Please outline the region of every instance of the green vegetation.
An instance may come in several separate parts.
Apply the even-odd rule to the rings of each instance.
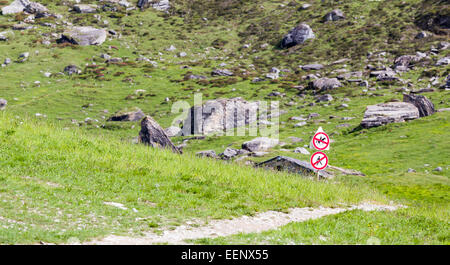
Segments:
[[[441,85],[450,73],[449,66],[434,66],[437,59],[450,55],[450,49],[433,54],[398,76],[405,82],[380,82],[368,77],[368,63],[377,67],[391,66],[396,56],[428,51],[443,41],[450,42],[448,29],[437,24],[438,18],[450,15],[448,1],[432,0],[385,1],[311,1],[170,0],[172,7],[167,14],[152,9],[127,11],[120,7],[115,11],[99,10],[99,14],[79,14],[68,11],[73,2],[40,0],[53,13],[61,14],[64,19],[40,18],[26,31],[11,30],[12,26],[24,20],[25,14],[0,16],[0,32],[7,31],[9,41],[0,41],[0,62],[9,57],[14,63],[0,69],[0,97],[9,101],[6,110],[0,112],[0,244],[49,242],[62,243],[83,241],[113,233],[133,234],[175,226],[193,218],[203,219],[226,218],[268,210],[285,210],[290,207],[346,205],[370,200],[387,203],[391,200],[409,207],[395,212],[348,212],[308,222],[289,225],[278,230],[262,233],[196,241],[200,243],[243,243],[366,244],[378,238],[382,244],[449,244],[449,237],[450,115],[447,111],[405,123],[352,132],[359,124],[367,105],[402,99],[403,88],[417,90],[427,87],[433,77]],[[287,151],[307,144],[318,126],[322,126],[334,141],[328,154],[332,165],[362,171],[367,177],[339,176],[329,182],[317,183],[293,175],[251,169],[244,165],[194,158],[194,152],[211,149],[219,153],[229,146],[237,147],[253,137],[207,137],[203,140],[190,140],[180,156],[132,143],[139,130],[139,122],[108,122],[108,118],[116,112],[138,108],[150,115],[166,129],[180,113],[171,113],[172,102],[184,100],[192,104],[195,93],[203,93],[203,99],[242,97],[247,100],[278,100],[284,113],[280,118],[280,141],[285,143],[262,157],[250,157],[242,161],[259,162],[281,154],[308,161],[308,156]],[[309,85],[304,76],[312,73],[335,78],[343,69],[362,72],[373,91],[352,82],[343,82],[344,86],[329,92],[335,100],[327,103],[315,103],[315,92],[306,90],[300,98],[299,87]],[[100,46],[80,46],[56,43],[53,34],[61,34],[68,26],[63,20],[78,26],[104,27],[118,32]],[[316,34],[315,39],[286,50],[278,48],[282,37],[300,22],[308,23]],[[434,85],[435,91],[424,93],[438,109],[450,107],[449,92]],[[321,17],[337,7],[345,13],[346,20],[323,24]],[[282,69],[282,77],[276,80],[253,83],[252,78],[264,76],[273,66]],[[307,117],[311,112],[320,115],[301,127],[294,127],[293,115]],[[236,74],[230,77],[210,77],[214,68],[227,68]],[[304,71],[298,67],[309,63],[322,63],[326,68],[316,71]],[[83,73],[70,76],[62,74],[64,66],[77,65]],[[99,56],[103,53],[124,59],[122,63],[108,63]],[[29,58],[23,64],[15,61],[22,52],[30,52]],[[123,203],[128,211],[108,206],[104,202]],[[417,40],[416,34],[424,29],[433,35]],[[188,80],[190,74],[207,76],[205,80]],[[267,97],[273,91],[284,93],[283,97]],[[291,136],[303,138],[303,142],[292,143]],[[181,144],[184,137],[174,137],[174,144]],[[307,10],[299,8],[305,3],[313,4]],[[345,62],[333,64],[336,60],[345,58]],[[166,51],[172,45],[176,47],[176,51]],[[12,1],[0,1],[1,7]],[[417,173],[406,173],[412,167]],[[349,108],[339,108],[344,102]],[[432,171],[440,165],[442,171]]]
[[[154,227],[169,227],[194,218],[205,220],[252,214],[258,211],[279,210],[300,206],[337,206],[354,204],[366,200],[386,201],[378,194],[367,189],[354,189],[341,184],[318,183],[291,175],[253,169],[206,159],[199,159],[189,155],[178,155],[144,146],[125,143],[108,136],[94,137],[84,135],[79,130],[67,131],[60,128],[31,120],[10,118],[1,113],[0,122],[0,165],[1,171],[0,206],[2,210],[0,217],[0,243],[64,242],[73,237],[83,240],[112,233],[137,233],[150,230]],[[122,203],[128,211],[105,205],[104,202]]]

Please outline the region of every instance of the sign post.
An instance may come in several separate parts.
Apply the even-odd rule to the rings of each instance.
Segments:
[[[319,151],[329,150],[330,143],[330,139],[328,135],[325,133],[321,127],[319,127],[319,128],[313,137],[311,141],[311,145],[320,152],[316,152],[311,156],[310,163],[313,168],[317,170],[317,180],[319,180],[320,169],[321,170],[325,169],[328,165],[329,160],[326,154]]]

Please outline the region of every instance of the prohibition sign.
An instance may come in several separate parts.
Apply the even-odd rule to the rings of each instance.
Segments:
[[[328,163],[328,158],[324,153],[320,152],[315,152],[311,157],[310,164],[317,170],[322,170],[327,167]]]
[[[330,143],[330,140],[327,134],[323,132],[319,132],[315,134],[313,138],[313,146],[318,150],[323,150],[327,149]]]

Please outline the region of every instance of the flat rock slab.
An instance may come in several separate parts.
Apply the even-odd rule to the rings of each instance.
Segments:
[[[68,42],[77,45],[85,46],[90,45],[100,45],[106,40],[107,34],[106,30],[102,29],[98,29],[91,27],[88,26],[84,27],[74,27],[68,30],[63,33],[61,38],[56,42],[61,43]]]
[[[265,137],[259,137],[249,141],[243,143],[242,148],[251,152],[254,152],[265,151],[278,145],[279,141],[278,139],[269,138]]]
[[[419,111],[417,107],[410,103],[402,102],[389,102],[391,103],[386,103],[368,106],[364,115],[361,125],[364,128],[369,128],[381,126],[390,123],[395,123],[402,122],[419,118]]]

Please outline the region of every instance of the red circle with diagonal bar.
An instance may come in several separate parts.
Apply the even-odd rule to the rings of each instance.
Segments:
[[[310,162],[313,167],[318,170],[322,170],[328,166],[328,158],[325,153],[319,152],[315,152],[311,157]]]
[[[322,132],[319,132],[315,134],[313,138],[313,146],[318,150],[323,150],[327,149],[330,143],[330,141],[329,137],[326,133]]]

